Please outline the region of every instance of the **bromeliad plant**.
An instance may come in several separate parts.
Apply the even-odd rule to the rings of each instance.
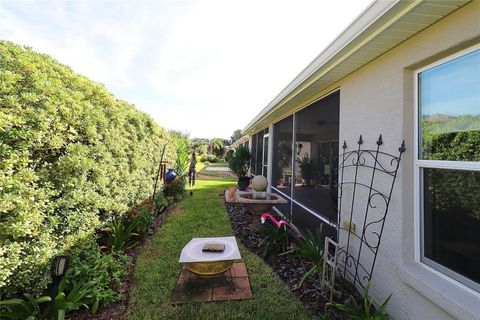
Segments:
[[[350,296],[350,300],[352,301],[352,305],[329,303],[328,302],[327,306],[332,306],[337,309],[341,310],[347,314],[348,319],[357,320],[388,320],[390,319],[389,315],[385,312],[386,307],[392,296],[392,294],[390,294],[380,307],[376,307],[374,302],[369,295],[369,290],[371,283],[370,281],[365,288],[363,296],[363,304],[359,304],[353,296]]]
[[[324,241],[323,234],[323,227],[321,224],[320,227],[314,232],[308,229],[300,232],[299,242],[299,246],[295,252],[295,255],[301,257],[310,262],[310,269],[306,272],[302,278],[299,283],[300,288],[308,278],[316,273],[319,274],[321,273],[323,265],[323,245]]]
[[[279,254],[287,251],[288,236],[288,232],[286,228],[282,227],[278,228],[274,223],[267,222],[263,224],[260,232],[263,239],[258,246],[263,248],[262,255],[265,257],[276,254]]]
[[[0,301],[0,315],[2,319],[8,319],[17,320],[19,319],[38,320],[48,319],[48,315],[50,310],[50,305],[46,303],[51,301],[51,296],[42,296],[38,298],[33,298],[31,294],[23,293],[24,299],[13,299]],[[61,320],[65,320],[65,314],[73,310],[77,310],[82,307],[88,308],[87,304],[91,301],[91,288],[96,284],[92,281],[87,283],[83,282],[74,282],[72,287],[68,294],[64,293],[65,285],[65,276],[60,283],[58,295],[56,295],[53,313],[53,319]]]
[[[107,245],[100,248],[105,249],[109,249],[113,252],[119,251],[123,252],[134,247],[139,243],[138,238],[139,235],[136,231],[139,223],[139,219],[134,219],[128,220],[124,222],[120,219],[115,219],[110,227],[107,232]]]
[[[42,312],[42,308],[46,302],[50,302],[51,298],[48,296],[44,296],[37,298],[35,298],[31,295],[27,293],[23,293],[24,299],[13,299],[2,301],[0,301],[0,315],[2,319],[13,319],[15,320],[19,319],[34,320],[40,318]]]
[[[263,225],[261,232],[263,239],[259,245],[259,246],[263,247],[263,254],[265,257],[274,254],[279,254],[283,253],[287,251],[290,243],[290,237],[292,232],[296,232],[286,220],[277,221],[270,213],[266,213],[261,216],[261,221]]]
[[[80,309],[82,307],[88,309],[88,305],[91,301],[91,290],[95,285],[95,281],[86,282],[80,281],[80,282],[73,280],[72,283],[73,285],[71,289],[67,294],[64,292],[65,286],[65,281],[66,277],[64,277],[61,283],[59,288],[59,292],[55,298],[55,301],[53,314],[56,315],[58,320],[62,320],[65,318],[65,314],[71,311]],[[44,313],[43,318],[48,314],[49,310],[48,308]]]

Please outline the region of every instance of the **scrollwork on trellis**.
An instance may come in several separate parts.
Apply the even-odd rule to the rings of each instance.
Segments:
[[[393,190],[402,155],[406,151],[404,140],[398,149],[398,155],[389,154],[380,150],[384,143],[381,134],[376,142],[377,148],[374,150],[362,149],[363,139],[361,134],[357,142],[358,147],[354,150],[347,151],[347,144],[344,140],[338,166],[338,208],[339,222],[337,226],[337,239],[341,245],[338,254],[338,262],[339,274],[348,279],[364,288],[367,282],[371,279],[382,237],[385,221],[387,216]],[[347,220],[351,223],[355,221],[361,221],[361,227],[358,231],[360,235],[356,233],[349,226],[348,230],[342,227],[342,220]],[[382,192],[376,185],[378,175],[384,175],[381,186],[387,190]],[[363,201],[359,200],[359,193],[363,195],[365,191],[369,193]],[[369,184],[359,180],[360,173],[364,179],[368,178]],[[347,194],[344,188],[348,184],[351,192]],[[346,239],[340,239],[346,233]],[[370,252],[365,259],[365,252]],[[347,168],[354,168],[353,172]],[[363,194],[358,190],[363,189]],[[350,205],[345,206],[344,202]]]

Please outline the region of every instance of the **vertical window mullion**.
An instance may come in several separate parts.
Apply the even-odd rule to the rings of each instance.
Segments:
[[[293,114],[292,127],[292,155],[291,153],[292,160],[292,164],[291,181],[290,186],[291,190],[290,195],[293,200],[294,196],[294,192],[296,175],[296,130],[297,128],[296,113]],[[292,221],[293,221],[293,201],[291,201],[290,204],[290,209]]]

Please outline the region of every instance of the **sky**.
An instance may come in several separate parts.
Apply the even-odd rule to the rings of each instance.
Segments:
[[[60,62],[72,67],[74,71],[102,84],[118,98],[131,102],[139,109],[149,114],[163,127],[189,133],[190,137],[229,138],[235,129],[242,129],[271,101],[366,8],[370,5],[371,0],[242,0],[166,1],[36,2],[0,1],[0,39],[32,47],[35,51],[48,54]]]

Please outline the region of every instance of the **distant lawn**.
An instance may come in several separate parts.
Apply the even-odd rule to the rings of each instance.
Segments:
[[[230,173],[223,172],[207,171],[206,168],[211,167],[228,167],[228,164],[224,162],[214,163],[210,163],[208,164],[200,162],[201,163],[197,163],[196,169],[199,174],[207,177],[204,178],[210,179],[214,179],[216,178],[221,179],[225,181],[236,181],[239,179],[238,178]]]
[[[198,173],[205,176],[208,178],[214,178],[221,179],[225,181],[235,181],[235,183],[238,179],[237,177],[225,172],[219,172],[202,170]]]
[[[226,162],[222,161],[221,162],[211,163],[207,166],[214,167],[228,167],[228,164]]]
[[[225,161],[214,163],[203,162],[197,161],[196,166],[196,171],[199,172],[204,169],[204,168],[209,166],[212,167],[228,167],[228,165]]]
[[[199,303],[176,306],[170,304],[171,296],[180,271],[178,261],[181,250],[193,237],[232,236],[233,233],[228,215],[219,194],[233,184],[229,182],[209,180],[199,180],[196,186],[192,188],[193,196],[188,195],[178,206],[177,211],[170,216],[159,231],[142,250],[138,258],[130,294],[131,306],[127,314],[126,319],[252,319],[311,319],[312,315],[263,261],[262,259],[251,253],[239,242],[242,260],[247,266],[253,293],[255,297],[251,300]]]

